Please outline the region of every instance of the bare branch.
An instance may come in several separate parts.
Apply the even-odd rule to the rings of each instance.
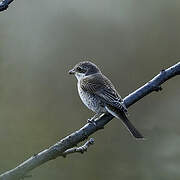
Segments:
[[[131,106],[131,105],[140,100],[140,99],[154,91],[158,91],[163,89],[160,86],[169,79],[177,75],[180,75],[180,62],[178,62],[178,63],[171,67],[165,70],[161,70],[161,72],[151,80],[143,86],[138,89],[124,98],[124,102],[126,106],[127,107]]]
[[[95,121],[95,123],[88,123],[80,129],[78,130],[66,137],[61,140],[54,145],[35,155],[31,157],[27,160],[15,168],[0,175],[0,180],[16,180],[20,179],[25,176],[28,172],[43,164],[48,161],[56,158],[63,155],[63,153],[67,153],[68,154],[74,151],[73,147],[87,138],[98,130],[104,128],[104,127],[112,118],[113,120],[113,116],[109,114],[105,114]],[[125,104],[127,108],[145,96],[149,94],[154,91],[158,91],[162,89],[161,86],[164,82],[173,77],[177,75],[180,75],[180,62],[165,70],[163,70],[156,76],[150,81],[140,88],[135,91],[124,98],[124,104]],[[81,147],[77,152],[81,151]],[[77,151],[77,147],[76,149],[75,151]]]
[[[2,0],[0,3],[0,12],[5,10],[10,6],[8,5],[14,1],[15,0]]]

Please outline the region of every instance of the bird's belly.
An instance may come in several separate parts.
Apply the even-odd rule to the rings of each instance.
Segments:
[[[100,101],[95,98],[95,96],[85,92],[81,89],[78,87],[78,89],[79,95],[82,101],[88,108],[97,113],[101,112],[102,110],[102,106],[100,105]]]

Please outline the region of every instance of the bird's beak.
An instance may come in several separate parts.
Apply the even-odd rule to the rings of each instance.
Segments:
[[[75,74],[75,70],[74,69],[70,69],[72,70],[68,70],[70,71],[68,72],[70,75]]]

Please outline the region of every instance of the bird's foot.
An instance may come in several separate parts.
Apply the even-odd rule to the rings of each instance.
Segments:
[[[87,122],[94,125],[95,127],[96,125],[95,119],[91,118],[92,119],[88,119]]]
[[[124,103],[122,103],[120,107],[120,110],[126,113],[127,113],[127,109]]]

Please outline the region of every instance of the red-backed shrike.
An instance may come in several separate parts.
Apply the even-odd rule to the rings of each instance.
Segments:
[[[96,112],[96,114],[91,121],[92,121],[99,116],[104,113],[109,113],[116,117],[116,118],[121,119],[123,123],[127,128],[132,135],[137,139],[142,139],[143,137],[141,134],[133,125],[128,119],[126,115],[127,111],[122,99],[109,79],[102,74],[100,70],[96,65],[91,62],[88,61],[84,61],[77,64],[75,66],[72,70],[69,71],[69,74],[74,74],[76,77],[78,81],[78,83],[77,83],[79,95],[83,103],[90,109],[95,112]]]

